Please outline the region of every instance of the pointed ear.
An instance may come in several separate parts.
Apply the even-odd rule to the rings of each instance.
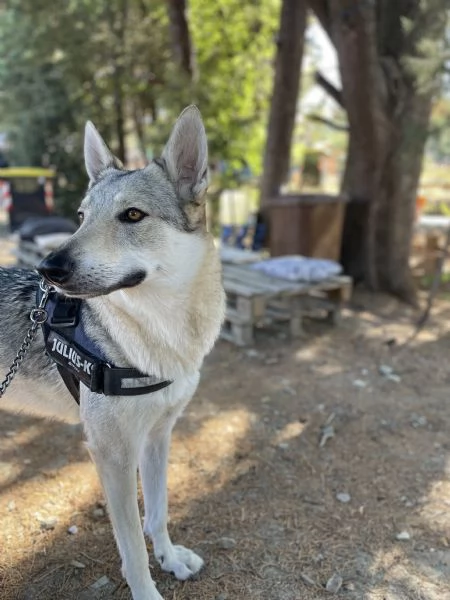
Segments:
[[[179,117],[173,129],[168,142],[162,154],[168,176],[175,186],[180,199],[184,202],[192,202],[199,205],[203,203],[208,184],[208,176],[207,172],[208,158],[207,142],[205,130],[199,110],[193,105],[186,108]]]
[[[120,169],[124,166],[111,152],[95,127],[91,121],[87,121],[85,128],[84,149],[84,154],[86,170],[92,184],[97,181],[102,172],[106,169],[112,167]]]

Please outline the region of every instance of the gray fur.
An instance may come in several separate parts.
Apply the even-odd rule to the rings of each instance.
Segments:
[[[122,164],[111,152],[95,127],[91,121],[87,121],[85,129],[84,148],[85,164],[87,173],[91,183],[96,181],[107,168],[122,168]]]
[[[83,219],[78,231],[64,244],[41,263],[40,270],[51,280],[51,266],[68,276],[59,280],[59,292],[83,298],[82,317],[86,332],[102,349],[109,361],[119,367],[133,367],[145,374],[172,381],[171,385],[153,394],[112,398],[92,392],[81,383],[79,408],[65,388],[55,366],[46,356],[40,331],[16,377],[2,399],[2,407],[75,421],[81,417],[89,451],[94,461],[105,492],[115,536],[122,560],[122,568],[134,600],[163,600],[155,586],[148,567],[148,557],[137,504],[136,471],[140,471],[145,507],[144,532],[151,538],[155,556],[162,568],[184,581],[200,570],[204,561],[189,549],[172,543],[167,528],[167,507],[166,474],[171,430],[177,418],[193,395],[198,384],[201,365],[219,333],[224,311],[224,295],[221,282],[220,263],[212,238],[204,228],[204,194],[206,190],[206,139],[199,112],[192,106],[182,114],[167,145],[161,162],[154,162],[144,169],[130,172],[122,170],[93,126],[87,125],[85,162],[90,179],[90,187],[80,207]],[[34,305],[39,279],[35,273],[14,269],[0,269],[0,370],[6,373],[30,325],[29,312]],[[141,220],[131,222],[123,217],[131,207],[146,215]]]
[[[206,134],[200,113],[196,107],[189,107],[180,115],[162,155],[165,162],[168,175],[176,188],[178,197],[185,203],[193,202],[200,205],[204,199],[208,183],[207,172],[208,156]]]
[[[39,277],[36,273],[25,270],[0,268],[0,303],[3,315],[7,314],[7,318],[3,318],[0,329],[1,365],[2,371],[0,375],[3,380],[3,371],[7,370],[14,359],[19,348],[31,324],[29,317],[31,309],[35,306],[37,289],[39,284]],[[43,349],[44,342],[41,330],[39,328],[36,341],[32,344],[26,359],[20,369],[20,376],[37,378],[46,382],[51,373],[55,371],[54,364],[46,355]]]

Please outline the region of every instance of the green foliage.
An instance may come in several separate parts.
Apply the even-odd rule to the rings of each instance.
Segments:
[[[150,157],[159,154],[175,117],[184,106],[192,102],[198,104],[203,113],[209,138],[212,163],[223,164],[219,186],[230,185],[243,165],[248,165],[254,173],[260,172],[266,113],[271,89],[274,40],[278,22],[279,0],[252,1],[243,4],[237,0],[191,0],[188,18],[198,75],[191,81],[179,70],[172,57],[166,0],[11,0],[0,8],[0,118],[0,129],[8,133],[11,144],[10,161],[15,164],[31,165],[50,164],[58,170],[60,186],[56,198],[64,210],[72,210],[83,193],[86,182],[82,160],[82,137],[85,120],[91,119],[115,150],[118,142],[118,117],[121,103],[128,146],[132,142]]]
[[[427,149],[429,154],[438,162],[450,163],[450,97],[444,96],[435,103],[431,117],[431,123]]]
[[[262,148],[265,136],[266,118],[272,83],[272,63],[275,47],[274,43],[278,25],[279,2],[275,0],[243,3],[239,0],[219,0],[215,2],[208,0],[197,0],[191,3],[191,23],[193,39],[196,49],[200,75],[197,86],[200,105],[205,112],[205,121],[210,138],[212,156],[234,163],[237,167],[246,162],[254,172],[261,172]]]

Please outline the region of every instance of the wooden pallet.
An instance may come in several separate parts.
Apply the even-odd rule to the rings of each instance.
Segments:
[[[240,346],[251,345],[254,341],[254,328],[272,322],[286,322],[291,336],[296,337],[302,333],[302,321],[305,316],[322,314],[332,323],[337,323],[340,317],[342,304],[350,298],[352,286],[351,278],[344,276],[337,276],[318,283],[293,282],[271,277],[253,269],[248,265],[223,264],[223,282],[227,298],[226,319],[220,336]]]

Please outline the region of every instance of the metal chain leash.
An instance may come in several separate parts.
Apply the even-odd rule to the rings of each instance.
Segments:
[[[14,378],[29,349],[31,344],[35,337],[38,327],[46,321],[48,317],[45,307],[52,288],[46,284],[44,280],[41,280],[40,284],[40,288],[43,292],[43,295],[38,306],[30,311],[30,317],[32,324],[27,333],[5,378],[0,384],[0,399],[2,397]]]

